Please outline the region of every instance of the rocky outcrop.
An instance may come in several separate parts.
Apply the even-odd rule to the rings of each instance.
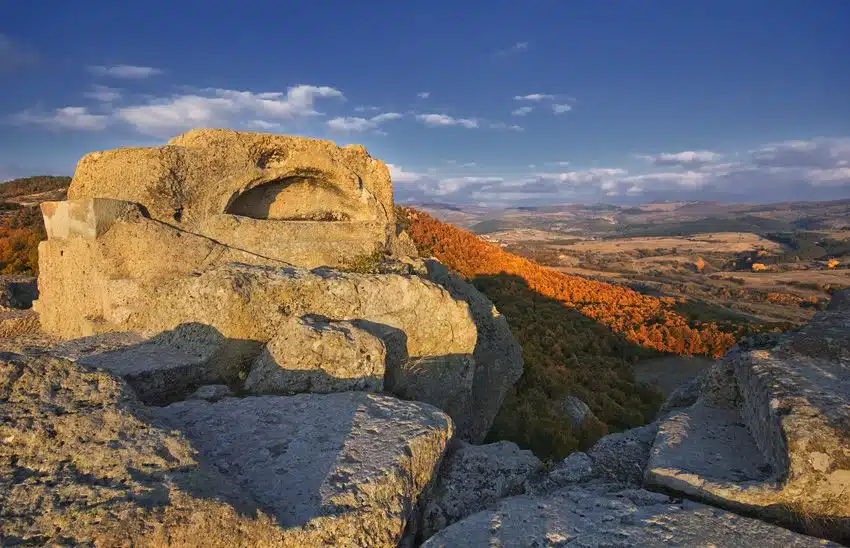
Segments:
[[[769,345],[738,348],[719,361],[708,374],[699,400],[691,407],[675,412],[661,421],[645,477],[648,485],[681,492],[716,505],[792,524],[820,535],[850,540],[850,366],[850,306],[842,306],[838,300],[828,311],[819,313],[800,333],[776,339]]]
[[[281,325],[277,335],[266,344],[264,350],[253,362],[245,384],[245,391],[256,394],[326,393],[353,390],[381,392],[386,368],[386,349],[381,339],[348,321],[332,322],[322,319],[292,318]]]
[[[384,268],[385,251],[416,253],[408,237],[396,232],[388,169],[359,147],[337,147],[329,142],[294,137],[200,129],[175,138],[166,147],[125,149],[93,153],[80,160],[67,201],[42,203],[48,240],[39,244],[39,299],[33,304],[45,333],[68,340],[113,332],[134,332],[157,339],[157,346],[146,344],[122,352],[162,352],[167,345],[196,357],[194,364],[180,357],[182,367],[165,359],[140,356],[132,373],[124,365],[112,368],[140,391],[144,402],[171,401],[204,384],[238,385],[250,375],[246,388],[252,392],[289,394],[300,391],[386,390],[403,398],[427,402],[446,410],[455,420],[460,438],[482,442],[507,392],[522,372],[522,353],[504,319],[483,295],[433,261],[397,261]],[[347,332],[362,343],[359,351],[337,345],[337,352],[308,359],[294,347],[317,345],[305,329],[293,331],[290,323],[306,316],[324,317],[330,326],[348,322]],[[328,349],[333,328],[310,331],[326,340],[319,346]],[[128,359],[109,352],[109,358],[124,364]],[[383,343],[386,355],[382,359],[375,345]],[[153,391],[138,388],[147,382]]]
[[[431,406],[368,393],[227,398],[214,403],[195,399],[157,408],[144,408],[122,381],[104,370],[90,370],[65,359],[4,354],[0,360],[0,539],[4,545],[61,545],[212,546],[393,546],[399,541],[419,494],[431,478],[453,429],[449,417]]]
[[[165,147],[129,148],[90,153],[80,160],[68,191],[69,201],[104,198],[140,204],[151,219],[174,226],[183,232],[201,235],[230,247],[268,258],[305,267],[342,266],[351,259],[387,247],[395,234],[391,179],[386,164],[373,158],[360,146],[339,147],[329,141],[299,137],[202,128],[172,138]]]
[[[514,443],[504,441],[478,446],[461,443],[446,456],[425,505],[422,529],[423,538],[427,538],[458,520],[491,506],[501,498],[522,493],[526,479],[543,468],[542,462],[529,451],[519,449]]]
[[[743,517],[693,502],[673,499],[669,496],[640,489],[624,488],[618,483],[569,487],[544,496],[525,495],[504,499],[493,509],[480,512],[450,526],[429,539],[423,546],[429,548],[464,546],[469,547],[514,546],[559,546],[573,544],[580,546],[764,546],[824,546],[823,541],[756,520]]]
[[[42,278],[46,282],[38,305],[44,319],[60,333],[72,334],[80,330],[142,332],[179,345],[187,330],[197,331],[188,340],[204,342],[196,353],[204,363],[202,376],[191,379],[193,383],[232,383],[249,370],[265,344],[277,337],[290,319],[312,314],[336,321],[354,321],[357,328],[381,338],[387,347],[386,389],[406,399],[425,401],[445,410],[455,419],[461,437],[476,442],[484,438],[507,390],[521,373],[522,365],[520,350],[503,318],[479,292],[456,297],[436,283],[414,275],[394,274],[358,274],[325,269],[308,270],[228,263],[172,278],[106,279],[104,288],[87,283],[48,261],[42,266]],[[54,294],[54,284],[71,284],[73,295],[64,289]],[[67,308],[62,314],[53,314],[54,306]],[[204,348],[220,349],[208,355],[200,350]],[[371,370],[362,376],[374,376]]]

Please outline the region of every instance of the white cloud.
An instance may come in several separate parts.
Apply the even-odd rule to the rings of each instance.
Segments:
[[[162,74],[162,70],[154,67],[127,65],[121,65],[107,66],[97,65],[88,67],[89,72],[96,75],[116,78],[129,79],[143,79]]]
[[[116,117],[134,126],[140,132],[153,135],[169,135],[175,132],[195,127],[229,126],[237,114],[251,114],[279,120],[288,120],[320,114],[313,107],[318,98],[345,98],[339,90],[325,86],[300,85],[289,88],[286,93],[276,92],[257,93],[246,91],[219,89],[207,90],[207,95],[193,94],[154,99],[147,104],[123,107],[116,111]]]
[[[451,126],[457,125],[468,129],[477,128],[479,123],[474,119],[460,118],[454,118],[445,114],[440,114],[432,113],[430,114],[421,114],[416,116],[416,119],[423,123],[425,125],[430,127]]]
[[[376,106],[366,106],[360,105],[362,106],[357,106],[352,109],[356,112],[371,112],[381,110],[381,108]]]
[[[377,129],[383,122],[400,119],[404,116],[399,113],[391,112],[381,114],[368,119],[360,117],[338,117],[330,120],[326,123],[330,128],[337,131],[356,132],[363,132]]]
[[[715,152],[704,150],[698,150],[696,151],[686,151],[675,153],[663,153],[656,155],[637,155],[656,166],[662,166],[690,168],[702,166],[716,162],[722,158],[722,154]]]
[[[387,165],[390,171],[393,182],[406,183],[414,182],[423,179],[426,175],[419,173],[406,171],[396,164],[388,163]]]
[[[570,161],[556,161],[552,162],[545,162],[545,164],[543,165],[551,166],[566,167],[570,165]]]
[[[100,85],[95,85],[91,91],[83,93],[85,97],[106,103],[114,102],[121,98],[121,89]]]
[[[524,106],[518,108],[514,110],[511,114],[515,116],[524,116],[532,112],[534,107],[530,106]]]
[[[825,169],[839,166],[850,158],[850,138],[818,138],[807,141],[801,140],[792,140],[768,144],[750,152],[757,165],[768,167],[798,167],[802,166]]]
[[[248,125],[262,130],[268,130],[280,128],[282,126],[278,123],[270,122],[263,120],[258,119],[254,120],[248,121]]]
[[[424,91],[422,92],[418,92],[416,96],[422,99],[426,99],[430,97],[430,92]]]
[[[69,129],[94,131],[106,128],[110,120],[109,116],[90,113],[86,107],[69,106],[57,109],[49,113],[36,112],[29,110],[18,113],[11,117],[12,123],[24,125],[34,124],[53,130]]]
[[[38,62],[39,56],[34,52],[20,45],[4,34],[0,33],[0,72],[9,72],[34,64]]]
[[[553,104],[552,107],[553,111],[556,115],[558,114],[562,114],[568,112],[572,110],[572,106],[568,104]]]
[[[514,96],[514,100],[521,101],[538,101],[551,100],[555,98],[555,96],[550,94],[540,93],[527,94],[529,95],[519,96],[521,95]]]

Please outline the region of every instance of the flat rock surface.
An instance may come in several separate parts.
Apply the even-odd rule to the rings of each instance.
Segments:
[[[660,423],[659,431],[651,450],[645,481],[650,485],[670,488],[692,494],[705,489],[711,490],[712,486],[722,487],[738,486],[742,488],[749,482],[764,482],[769,476],[770,468],[743,422],[741,415],[737,410],[718,408],[698,404],[689,408],[675,412]]]
[[[190,401],[161,408],[142,407],[125,382],[103,370],[90,370],[72,362],[45,356],[0,355],[0,546],[128,546],[393,546],[398,543],[419,493],[432,477],[452,428],[447,415],[427,405],[362,393],[276,397],[229,398],[216,403]]]
[[[48,351],[56,357],[70,360],[92,368],[102,368],[128,381],[144,403],[163,403],[192,389],[199,384],[221,380],[208,366],[209,352],[193,352],[179,345],[150,340],[135,332],[101,334],[64,342],[53,347]]]
[[[426,404],[402,401],[391,397],[357,392],[324,395],[268,396],[224,399],[216,403],[195,400],[180,402],[159,409],[155,412],[170,426],[183,432],[198,451],[227,477],[232,478],[284,526],[301,526],[318,517],[354,512],[362,519],[395,534],[401,535],[418,493],[430,480],[451,434],[451,422],[445,414]]]
[[[804,536],[782,528],[689,501],[675,500],[668,496],[639,489],[624,489],[619,485],[610,484],[584,487],[565,488],[544,497],[522,496],[505,499],[494,509],[480,512],[450,526],[429,539],[423,546],[428,548],[447,547],[509,547],[580,546],[589,547],[606,546],[629,547],[660,546],[705,546],[728,547],[753,546],[817,546],[834,545],[816,538]]]

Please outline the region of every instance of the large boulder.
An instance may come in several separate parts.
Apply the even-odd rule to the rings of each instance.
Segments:
[[[716,364],[709,373],[698,401],[692,407],[674,412],[660,422],[659,433],[653,445],[645,479],[649,485],[675,491],[728,508],[788,523],[830,538],[850,540],[850,369],[850,306],[833,305],[829,310],[817,314],[811,323],[797,334],[782,337],[767,344],[735,348]]]
[[[245,384],[245,391],[256,394],[326,393],[353,390],[382,392],[386,365],[386,353],[385,346],[381,339],[347,321],[331,322],[322,319],[292,318],[282,324],[279,333],[267,343],[262,353],[254,360]]]
[[[179,348],[186,324],[195,326],[205,339],[221,341],[221,347],[191,366],[191,381],[174,384],[174,393],[197,388],[198,384],[238,384],[256,364],[257,371],[248,386],[255,386],[261,371],[271,370],[273,358],[255,361],[268,343],[267,354],[284,352],[282,343],[272,342],[291,319],[313,314],[334,322],[344,321],[380,339],[387,351],[383,379],[378,369],[345,373],[342,378],[359,380],[327,383],[321,390],[382,388],[403,398],[428,402],[447,411],[455,419],[460,438],[482,442],[507,392],[522,373],[522,353],[503,317],[481,293],[434,261],[397,261],[385,268],[386,252],[415,253],[408,240],[396,232],[389,171],[360,146],[338,147],[328,141],[221,130],[196,130],[177,137],[164,147],[125,149],[89,154],[80,161],[66,201],[41,204],[48,238],[39,245],[39,298],[33,305],[45,333],[68,340],[112,332],[138,332],[149,338],[176,331],[171,342]],[[304,388],[303,378],[287,388],[280,383],[251,390],[293,392]],[[310,384],[321,377],[313,367]],[[169,367],[159,367],[158,379]]]
[[[522,372],[521,351],[505,321],[485,297],[466,284],[466,293],[451,292],[438,283],[410,274],[363,274],[323,269],[306,270],[227,262],[173,277],[122,277],[118,271],[128,263],[103,261],[85,266],[83,270],[63,269],[65,262],[80,266],[79,259],[46,252],[42,255],[42,293],[38,302],[42,320],[48,332],[76,336],[91,332],[134,331],[161,339],[172,332],[169,342],[176,345],[191,325],[200,332],[189,339],[221,343],[222,351],[198,356],[205,360],[204,376],[192,380],[198,383],[235,383],[250,367],[252,362],[291,319],[311,314],[337,321],[354,321],[353,327],[381,338],[387,349],[385,389],[404,398],[428,402],[448,412],[456,422],[460,436],[471,441],[482,441],[508,389]],[[84,270],[92,273],[84,284]],[[95,274],[99,263],[102,275]]]
[[[544,496],[525,495],[504,499],[495,508],[477,513],[444,529],[425,542],[424,548],[515,546],[615,546],[632,547],[655,546],[709,546],[726,547],[749,546],[823,546],[829,543],[756,520],[743,517],[693,502],[673,499],[669,496],[640,489],[626,488],[619,484],[601,484],[569,487]]]
[[[522,493],[527,478],[542,469],[543,463],[528,450],[521,450],[514,443],[502,441],[485,445],[473,445],[461,443],[446,455],[435,483],[430,492],[424,507],[422,530],[423,538],[428,538],[438,531],[463,518],[493,505],[501,498]]]
[[[237,249],[304,267],[325,265],[340,266],[354,258],[388,246],[395,234],[391,178],[386,164],[370,156],[362,146],[339,147],[330,141],[291,136],[241,132],[217,129],[192,130],[172,139],[165,147],[129,148],[89,153],[80,160],[68,191],[68,200],[107,198],[140,204],[152,219],[172,225],[185,232],[202,235]]]
[[[368,393],[226,398],[215,403],[193,400],[158,408],[144,408],[123,381],[102,370],[89,370],[63,359],[5,354],[0,359],[0,542],[4,545],[203,546],[394,546],[400,539],[419,495],[436,469],[453,428],[448,416],[431,406]]]

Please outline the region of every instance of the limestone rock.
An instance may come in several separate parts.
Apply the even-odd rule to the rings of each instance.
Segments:
[[[107,333],[59,343],[47,350],[51,355],[73,361],[89,367],[103,369],[123,378],[132,386],[142,402],[149,404],[163,404],[186,395],[202,384],[217,382],[225,376],[221,373],[222,363],[231,366],[234,358],[227,353],[234,351],[235,346],[224,346],[223,338],[212,330],[198,324],[185,324],[149,339],[136,332]],[[259,352],[259,346],[254,343],[250,346]]]
[[[183,432],[191,443],[212,465],[250,494],[260,507],[274,515],[282,527],[318,528],[314,537],[339,545],[358,546],[395,544],[402,535],[415,506],[417,496],[435,473],[452,430],[449,417],[430,406],[362,392],[347,392],[325,395],[269,396],[225,399],[213,404],[198,400],[179,402],[155,411],[169,426]]]
[[[255,359],[245,384],[246,391],[256,394],[280,394],[285,395],[304,392],[323,393],[356,390],[375,392],[382,392],[386,363],[386,351],[382,340],[348,321],[332,322],[320,319],[293,318],[282,324],[277,335],[267,343],[262,353]]]
[[[223,398],[235,396],[232,391],[227,385],[215,384],[217,385],[204,385],[200,387],[188,397],[188,399],[201,400],[205,400],[211,402],[215,402]]]
[[[487,297],[436,260],[424,260],[428,278],[447,290],[454,298],[466,302],[477,329],[477,340],[473,354],[475,365],[472,387],[472,397],[467,399],[464,414],[470,420],[457,422],[459,434],[464,438],[474,442],[483,440],[484,435],[489,429],[493,419],[500,408],[505,395],[523,373],[523,359],[522,348],[513,336],[506,318],[501,314]]]
[[[40,330],[39,315],[32,310],[27,310],[10,309],[6,310],[0,310],[0,338],[13,337],[23,335],[36,333]]]
[[[38,297],[37,279],[31,276],[17,275],[5,275],[0,277],[0,310],[9,309],[28,309],[32,307],[32,302]]]
[[[850,308],[838,306],[816,315],[811,324],[797,334],[781,338],[774,347],[736,348],[716,364],[707,379],[722,379],[716,383],[707,383],[696,405],[662,420],[646,474],[647,484],[678,491],[718,505],[795,525],[819,535],[846,541],[850,536],[850,429]]]
[[[674,390],[667,398],[658,413],[658,416],[662,416],[673,410],[688,407],[694,404],[699,397],[706,378],[708,373],[704,372],[696,376],[692,379],[683,383]]]
[[[568,419],[572,426],[573,430],[578,430],[587,418],[593,417],[593,413],[584,401],[577,397],[569,395],[562,398],[559,403],[559,411]]]
[[[123,149],[89,154],[79,162],[67,201],[41,204],[49,239],[39,245],[39,298],[33,304],[45,333],[65,340],[104,333],[137,331],[148,338],[192,326],[223,343],[189,370],[202,373],[178,388],[192,391],[200,384],[243,381],[254,359],[290,318],[313,314],[348,322],[382,339],[387,350],[385,390],[404,398],[428,402],[448,412],[456,421],[460,438],[482,442],[507,392],[522,373],[522,353],[505,320],[486,297],[436,263],[401,258],[394,273],[386,272],[378,255],[406,238],[396,235],[389,171],[360,146],[337,147],[328,141],[221,130],[198,130],[176,137],[165,147]],[[374,273],[342,272],[328,269],[361,263],[367,257]]]
[[[463,442],[445,458],[424,509],[423,538],[427,538],[448,525],[492,505],[499,499],[522,492],[524,483],[529,476],[542,468],[542,462],[529,451],[519,449],[514,443],[503,441],[484,445],[470,445]]]
[[[650,457],[650,450],[655,439],[658,428],[658,423],[652,423],[645,426],[604,436],[586,453],[593,460],[595,472],[600,476],[607,479],[635,485],[642,485],[644,472]]]
[[[435,470],[452,430],[448,416],[429,406],[366,393],[228,398],[215,403],[189,401],[158,409],[141,407],[125,383],[111,374],[55,358],[4,354],[0,359],[0,537],[5,545],[194,546],[201,542],[206,546],[391,546],[397,544],[418,495]]]
[[[456,421],[461,438],[482,441],[507,391],[522,372],[521,351],[504,320],[486,298],[469,286],[466,293],[456,296],[436,283],[410,274],[358,274],[325,269],[308,270],[233,263],[222,264],[170,277],[126,278],[103,267],[102,285],[84,272],[61,268],[65,257],[54,255],[60,263],[42,262],[43,289],[38,308],[50,318],[45,329],[50,333],[74,337],[83,332],[135,331],[161,337],[164,332],[179,332],[192,325],[207,336],[222,341],[223,355],[200,356],[213,361],[204,369],[211,374],[194,380],[198,383],[234,383],[262,350],[263,345],[274,338],[288,319],[313,313],[337,321],[356,321],[356,327],[382,339],[387,349],[385,389],[404,398],[424,401],[447,411]],[[115,268],[128,263],[115,261]]]
[[[549,474],[550,481],[556,485],[560,486],[564,486],[571,483],[580,483],[590,480],[594,474],[594,465],[593,461],[586,453],[580,452],[573,452],[555,466]]]
[[[307,267],[326,265],[339,266],[352,258],[386,247],[395,230],[390,174],[385,164],[371,157],[363,147],[350,146],[341,148],[329,141],[290,136],[212,129],[192,130],[176,137],[163,147],[121,149],[90,153],[80,160],[68,191],[69,200],[105,198],[140,204],[152,219],[173,225],[183,231],[208,237],[225,245],[269,258]]]
[[[750,546],[823,546],[832,544],[778,527],[689,501],[675,500],[665,495],[638,489],[625,489],[617,483],[566,488],[542,497],[527,495],[504,499],[493,509],[480,512],[450,526],[429,539],[422,547],[429,548],[451,547],[532,546],[612,546],[633,547],[656,546],[708,546],[727,547]]]

